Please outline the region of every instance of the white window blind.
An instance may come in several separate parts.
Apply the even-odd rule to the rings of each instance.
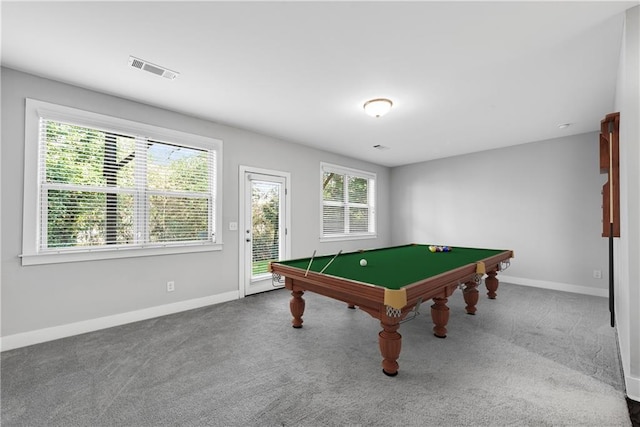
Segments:
[[[326,238],[340,238],[360,236],[365,237],[375,236],[375,174],[323,163],[321,167],[322,220],[321,237]]]
[[[110,127],[106,124],[78,117],[50,114],[36,109],[38,121],[37,142],[37,160],[36,219],[38,224],[35,247],[30,249],[28,240],[23,250],[27,256],[107,250],[139,249],[212,245],[216,243],[217,193],[219,154],[216,144],[191,143],[189,135],[177,132],[148,136],[150,132],[140,132],[146,125],[134,126],[128,131],[126,122],[111,118],[117,126]],[[93,113],[86,113],[91,120]]]

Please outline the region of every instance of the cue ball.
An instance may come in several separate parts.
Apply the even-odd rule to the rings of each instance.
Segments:
[[[366,267],[367,263],[366,259],[361,259],[360,261],[360,265],[364,267],[365,265]]]

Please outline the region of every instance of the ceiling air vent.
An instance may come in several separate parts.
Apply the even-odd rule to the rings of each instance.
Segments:
[[[146,71],[154,74],[160,76],[164,77],[171,80],[175,79],[179,74],[179,73],[151,63],[141,59],[131,56],[129,58],[129,64],[131,67]]]

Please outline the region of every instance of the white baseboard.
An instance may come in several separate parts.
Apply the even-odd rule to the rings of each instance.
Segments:
[[[596,288],[570,284],[538,280],[515,277],[500,274],[496,277],[502,282],[511,283],[519,285],[541,288],[573,293],[589,295],[608,298],[608,289],[600,289]]]
[[[0,351],[4,351],[98,330],[175,313],[237,299],[239,299],[239,291],[232,291],[217,295],[178,302],[120,314],[109,316],[17,334],[7,336],[0,338]],[[609,292],[605,289],[597,289],[590,287],[515,277],[498,274],[499,281],[520,285],[602,297],[607,297]],[[629,396],[640,396],[640,380],[633,378],[627,378]]]
[[[628,398],[640,403],[640,378],[627,375],[625,377],[626,393]]]
[[[238,299],[239,295],[238,290],[206,297],[193,299],[124,313],[47,328],[2,337],[0,343],[1,352],[40,343],[107,328],[166,315]]]

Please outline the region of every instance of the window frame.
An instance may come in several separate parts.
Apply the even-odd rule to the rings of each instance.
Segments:
[[[321,161],[320,170],[320,242],[326,242],[350,240],[372,239],[377,238],[377,213],[376,209],[377,193],[377,173],[328,163]],[[362,232],[354,232],[335,234],[325,234],[324,229],[323,211],[325,203],[322,185],[324,181],[324,172],[336,173],[348,177],[367,179],[368,202],[367,206],[369,215],[369,228],[374,231]],[[342,204],[349,207],[350,203],[343,201]],[[345,214],[345,221],[347,221],[349,216],[347,211]],[[336,202],[331,202],[330,205],[336,205]],[[373,189],[370,188],[373,181]],[[349,181],[346,178],[344,182]],[[345,192],[345,195],[349,193]]]
[[[214,251],[222,250],[222,159],[223,141],[217,139],[115,117],[28,98],[25,104],[25,144],[23,210],[22,265],[46,264],[173,254]],[[39,246],[43,225],[40,196],[41,174],[40,165],[40,153],[39,126],[41,118],[69,123],[76,125],[142,136],[146,138],[215,152],[215,171],[212,184],[214,204],[214,212],[210,217],[210,225],[215,233],[215,240],[203,242],[169,242],[122,246],[118,245],[107,245],[103,247],[77,247],[58,250],[54,249],[41,250]]]

